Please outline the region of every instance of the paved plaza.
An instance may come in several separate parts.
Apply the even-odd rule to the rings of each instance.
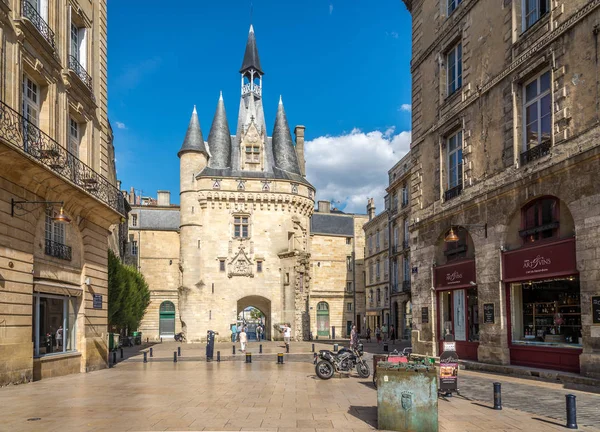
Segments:
[[[339,378],[323,381],[316,378],[310,358],[310,344],[296,344],[295,349],[304,353],[287,355],[285,365],[277,365],[271,353],[279,351],[279,343],[265,343],[263,361],[255,353],[252,365],[239,361],[206,362],[190,359],[192,353],[201,354],[203,345],[183,345],[182,356],[177,363],[172,363],[172,353],[179,345],[165,344],[153,346],[156,357],[143,364],[139,352],[119,363],[113,368],[86,374],[73,375],[0,389],[0,404],[3,414],[0,431],[116,431],[213,430],[302,431],[355,431],[372,430],[377,427],[376,394],[370,379]],[[461,372],[461,397],[439,399],[440,431],[545,431],[564,430],[564,395],[569,392],[577,395],[580,431],[600,431],[600,395],[563,389],[560,385],[472,372]],[[504,410],[498,412],[491,409],[492,384],[495,380],[503,383]],[[132,355],[137,350],[127,349]]]

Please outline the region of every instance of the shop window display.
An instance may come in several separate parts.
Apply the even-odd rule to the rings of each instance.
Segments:
[[[523,283],[515,283],[511,285],[512,344],[534,345],[581,348],[581,311],[579,282],[577,278],[571,277],[566,279]]]
[[[76,298],[72,297],[38,294],[34,296],[33,307],[33,332],[34,356],[41,356],[51,354],[75,351]]]
[[[448,291],[444,291],[440,293],[440,304],[442,329],[440,339],[443,340],[445,336],[449,334],[453,335],[456,341],[479,342],[479,323],[477,287],[466,289],[459,289]]]

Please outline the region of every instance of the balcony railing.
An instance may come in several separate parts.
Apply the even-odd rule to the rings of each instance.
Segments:
[[[447,201],[452,199],[460,195],[462,191],[464,185],[460,184],[448,190],[444,193],[444,200]]]
[[[104,177],[95,171],[21,115],[0,100],[0,138],[13,146],[18,148],[51,169],[56,174],[82,188],[94,197],[98,199],[120,214],[124,214],[124,199],[119,190]]]
[[[75,73],[88,88],[91,92],[93,89],[92,82],[92,78],[87,72],[85,68],[79,63],[78,59],[74,56],[70,55],[69,58],[69,69],[75,72]]]
[[[551,141],[548,140],[539,144],[520,154],[520,158],[521,166],[525,165],[550,153]]]
[[[55,35],[46,22],[41,16],[33,5],[27,0],[22,0],[22,16],[27,19],[33,24],[48,43],[55,49]]]
[[[45,254],[54,257],[61,259],[70,261],[72,258],[72,251],[71,247],[48,239],[45,239]]]
[[[402,290],[403,292],[407,292],[411,290],[411,281],[409,280],[404,280],[402,284]]]

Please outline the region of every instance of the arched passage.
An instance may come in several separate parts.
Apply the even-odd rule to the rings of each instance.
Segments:
[[[272,331],[271,306],[271,301],[265,297],[259,296],[248,296],[237,300],[237,307],[238,317],[246,308],[253,307],[259,310],[263,314],[262,322],[264,330],[264,340],[271,340]],[[250,324],[249,332],[254,335],[257,324],[258,323],[254,322]]]
[[[322,337],[330,337],[329,326],[329,306],[327,302],[319,302],[317,305],[317,336]]]
[[[170,301],[165,301],[161,303],[159,310],[159,336],[173,336],[175,333],[175,308],[174,304]]]

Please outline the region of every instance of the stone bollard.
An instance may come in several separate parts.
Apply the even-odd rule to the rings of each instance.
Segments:
[[[261,353],[263,353],[263,348],[261,343],[259,346],[259,353],[263,354]]]
[[[146,363],[147,363],[147,352],[144,351],[143,354],[143,362]]]
[[[383,346],[383,350],[384,352],[388,352],[389,351],[388,344],[389,343],[384,343]]]
[[[283,365],[284,363],[284,354],[282,353],[278,353],[277,358],[277,364],[279,365]]]
[[[153,357],[153,349],[151,346],[149,350],[150,354],[150,357]]]
[[[181,356],[181,347],[178,347],[177,350],[177,355],[180,356]]]
[[[246,353],[246,358],[245,362],[248,363],[252,363],[252,357],[251,353]]]
[[[312,351],[314,354],[315,350],[315,345],[313,342],[312,347]]]
[[[578,429],[576,417],[576,396],[569,393],[566,397],[566,407],[567,421],[566,428],[571,429]]]
[[[123,359],[124,357],[124,353],[123,348],[120,348],[120,358]]]
[[[177,363],[177,353],[178,352],[174,351],[173,356],[173,362],[176,363]]]
[[[217,351],[217,362],[220,362],[221,360],[220,351]]]
[[[236,353],[236,349],[234,344],[232,347],[232,352],[234,356]]]
[[[494,394],[494,410],[502,410],[501,393],[501,383],[495,382],[494,384],[493,382]]]

